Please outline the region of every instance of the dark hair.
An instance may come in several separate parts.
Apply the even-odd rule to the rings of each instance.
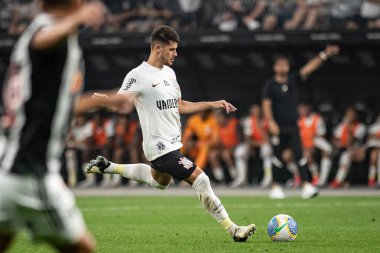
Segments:
[[[290,63],[290,58],[285,55],[276,55],[274,58],[274,63],[277,63],[277,61],[284,60],[288,61],[289,65]]]
[[[156,42],[160,42],[162,43],[169,44],[171,40],[172,41],[179,43],[180,41],[180,39],[178,33],[172,28],[168,26],[164,25],[162,25],[154,30],[152,33],[151,37],[151,41],[152,45]]]
[[[57,7],[67,7],[72,5],[74,1],[72,0],[42,0],[42,2],[45,8]]]

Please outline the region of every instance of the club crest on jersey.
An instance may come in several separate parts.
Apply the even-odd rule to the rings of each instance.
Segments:
[[[166,147],[163,142],[161,142],[161,141],[157,143],[156,146],[159,151],[161,151],[165,149]]]
[[[193,163],[188,159],[185,157],[183,157],[179,159],[178,163],[183,165],[184,168],[189,169],[193,167]]]

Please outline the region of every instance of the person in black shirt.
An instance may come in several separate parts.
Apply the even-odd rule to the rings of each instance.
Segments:
[[[273,68],[275,74],[273,80],[268,81],[264,86],[263,91],[263,98],[262,102],[264,114],[269,123],[269,129],[271,136],[271,142],[274,147],[273,178],[274,183],[270,195],[271,198],[284,198],[285,196],[278,182],[278,177],[276,170],[284,164],[281,160],[282,151],[286,148],[290,148],[299,167],[301,176],[303,183],[302,198],[309,198],[318,195],[318,190],[309,183],[310,180],[305,159],[302,159],[302,149],[297,121],[298,117],[297,107],[298,103],[298,85],[305,80],[329,58],[339,53],[340,49],[337,45],[328,46],[315,57],[313,58],[297,72],[289,74],[290,70],[290,65],[289,60],[285,57],[280,57],[276,58]]]

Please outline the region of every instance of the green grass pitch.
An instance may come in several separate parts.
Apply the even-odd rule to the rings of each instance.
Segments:
[[[248,197],[225,197],[221,198],[233,221],[239,224],[255,223],[258,228],[257,233],[250,238],[246,243],[235,243],[227,234],[201,207],[197,197],[166,197],[163,191],[163,196],[157,197],[78,197],[77,201],[84,215],[89,228],[97,240],[97,252],[115,253],[120,252],[152,252],[156,253],[187,252],[216,252],[220,253],[229,252],[380,252],[380,197],[322,197],[310,200],[302,200],[298,198],[291,198],[283,200],[271,200],[266,198]],[[275,215],[281,213],[289,214],[297,221],[299,232],[296,241],[287,243],[282,242],[272,243],[266,231],[268,221]],[[34,244],[28,241],[25,234],[21,234],[16,239],[9,252],[54,252],[50,247],[43,244]]]

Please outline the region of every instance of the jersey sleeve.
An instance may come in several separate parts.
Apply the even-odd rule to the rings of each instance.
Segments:
[[[131,94],[129,93],[136,94],[140,94],[142,91],[141,81],[139,75],[133,70],[129,72],[124,79],[123,83],[121,87],[118,92],[118,94]]]

